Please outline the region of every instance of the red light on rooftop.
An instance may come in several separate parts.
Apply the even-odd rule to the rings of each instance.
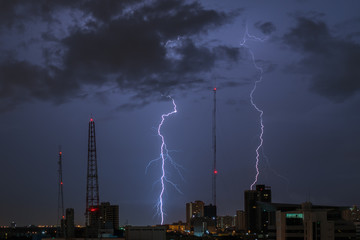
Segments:
[[[62,152],[59,152],[60,155],[62,155]]]
[[[63,185],[63,182],[61,182],[61,185]]]
[[[216,170],[214,170],[214,174],[217,174],[219,172]]]
[[[66,217],[62,216],[63,219],[66,219],[64,218]]]
[[[91,118],[90,121],[93,122],[93,118]]]
[[[216,91],[218,89],[216,87],[212,90]]]

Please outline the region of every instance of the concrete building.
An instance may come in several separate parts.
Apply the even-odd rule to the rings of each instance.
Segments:
[[[119,229],[119,206],[117,205],[112,205],[108,202],[102,202],[100,205],[100,213],[101,225],[101,229],[110,229],[115,230]]]
[[[205,205],[204,208],[204,217],[213,222],[208,224],[208,228],[207,230],[211,233],[216,233],[217,223],[217,209],[215,205],[209,204],[211,205]]]
[[[69,238],[73,238],[75,234],[74,216],[74,209],[72,208],[67,208],[66,211],[65,225],[66,237]]]
[[[223,230],[231,228],[235,228],[235,226],[236,216],[218,216],[217,219],[217,226],[218,228]]]
[[[166,240],[166,231],[167,227],[165,226],[127,226],[126,229],[126,240]]]
[[[194,236],[201,237],[205,235],[211,234],[215,234],[216,233],[216,229],[215,222],[211,219],[207,217],[196,217],[191,219],[191,225],[193,226],[193,230],[192,232]]]
[[[267,231],[267,224],[266,220],[268,217],[266,212],[260,210],[258,206],[259,202],[271,203],[271,187],[263,185],[256,185],[256,190],[248,190],[244,192],[244,198],[245,220],[245,229],[250,233],[258,233]]]
[[[349,240],[356,239],[356,228],[349,216],[350,209],[346,208],[321,206],[321,207],[312,206],[311,202],[307,202],[302,204],[301,208],[294,211],[282,211],[280,210],[276,211],[276,240],[296,240],[300,239],[317,240],[333,239],[337,240],[347,239]]]
[[[181,232],[181,233],[185,232],[185,223],[184,223],[181,221],[179,221],[179,222],[171,224],[168,225],[168,230],[166,231],[171,232]]]
[[[186,229],[195,235],[199,237],[210,233],[216,233],[216,206],[211,205],[204,205],[204,202],[197,200],[199,201],[191,202],[186,204]]]
[[[187,203],[186,204],[186,228],[187,230],[191,230],[191,219],[197,217],[204,217],[204,202],[202,201],[196,200],[198,201]]]
[[[236,213],[235,223],[235,227],[236,231],[245,231],[246,227],[245,222],[245,212],[241,210],[237,210]]]
[[[267,225],[267,232],[255,232],[254,235],[257,239],[290,240],[307,239],[305,240],[342,239],[355,239],[356,233],[356,228],[354,223],[351,218],[351,212],[349,207],[326,206],[318,205],[313,205],[309,202],[301,204],[264,203],[262,202],[258,202],[257,207],[259,211],[266,212],[266,219],[262,219],[263,223]]]
[[[216,206],[215,206],[211,204],[209,205],[204,206],[204,215],[202,216],[207,217],[215,221],[217,217],[217,211]]]

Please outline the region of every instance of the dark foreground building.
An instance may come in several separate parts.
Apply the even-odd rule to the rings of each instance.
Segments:
[[[309,201],[302,204],[293,204],[271,203],[271,188],[264,185],[257,185],[255,190],[248,190],[244,192],[245,199],[244,203],[245,213],[245,226],[246,234],[245,238],[250,239],[296,240],[323,240],[327,239],[344,240],[349,240],[356,239],[356,227],[352,215],[351,208],[347,207],[313,205]]]
[[[263,211],[258,207],[258,203],[261,202],[271,203],[271,187],[263,185],[256,185],[256,190],[246,190],[244,193],[244,198],[245,220],[245,228],[248,233],[258,233],[267,232],[268,225],[266,219],[268,218],[267,213]]]

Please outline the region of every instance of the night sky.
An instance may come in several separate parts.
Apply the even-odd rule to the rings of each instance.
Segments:
[[[216,81],[217,90],[218,190],[218,215],[234,215],[236,210],[243,209],[243,191],[249,189],[255,175],[255,150],[259,142],[259,114],[251,105],[249,95],[259,75],[251,60],[248,47],[253,51],[257,64],[264,69],[263,78],[254,95],[254,101],[264,112],[264,146],[261,150],[259,182],[272,187],[273,202],[300,203],[310,200],[314,204],[351,206],[360,204],[359,176],[360,94],[360,4],[359,0],[331,1],[290,0],[282,1],[259,1],[208,0],[196,1],[166,0],[81,1],[47,0],[32,1],[20,0],[0,0],[0,153],[1,163],[0,186],[0,225],[7,225],[13,220],[20,226],[31,224],[56,224],[58,191],[57,176],[58,146],[62,146],[65,208],[75,208],[75,224],[84,224],[86,181],[88,122],[92,114],[96,123],[96,129],[100,200],[120,205],[120,224],[145,225],[161,223],[155,206],[160,190],[159,178],[161,174],[160,163],[156,162],[145,171],[148,162],[159,157],[161,141],[156,131],[162,114],[172,111],[172,103],[166,96],[171,95],[177,104],[178,112],[166,119],[162,131],[174,161],[181,166],[178,171],[172,167],[168,168],[168,178],[178,186],[182,194],[170,185],[166,185],[165,202],[165,224],[185,219],[185,202],[200,200],[211,203],[212,134],[212,89]],[[263,38],[264,42],[248,40],[245,47],[240,46],[247,25],[250,34]]]

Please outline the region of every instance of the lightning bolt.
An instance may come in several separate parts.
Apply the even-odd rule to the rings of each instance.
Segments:
[[[164,183],[168,183],[172,185],[177,191],[181,193],[181,192],[177,185],[170,180],[166,177],[166,163],[169,162],[178,172],[182,179],[183,178],[180,172],[179,167],[182,167],[181,166],[174,162],[170,155],[165,142],[165,139],[161,132],[161,129],[164,123],[166,118],[176,113],[177,113],[177,107],[175,102],[173,98],[169,96],[167,96],[171,99],[173,106],[173,111],[169,112],[165,114],[162,114],[161,119],[161,121],[158,126],[157,131],[158,136],[161,138],[160,157],[149,162],[149,163],[146,168],[146,172],[150,165],[156,161],[161,161],[161,176],[159,180],[161,184],[161,190],[159,196],[158,201],[156,205],[158,210],[158,212],[161,218],[161,225],[163,225],[164,221],[164,216],[165,214],[163,209],[164,207],[164,203],[163,198],[165,191],[166,184]]]
[[[266,39],[262,39],[249,34],[248,32],[248,28],[246,25],[246,27],[243,39],[239,46],[241,46],[247,49],[251,57],[252,62],[254,66],[259,73],[259,77],[258,78],[254,83],[254,85],[250,93],[250,99],[251,103],[254,108],[259,114],[260,123],[260,127],[259,144],[256,149],[256,161],[255,165],[256,173],[254,181],[250,186],[251,191],[252,190],[254,185],[257,183],[259,174],[260,174],[259,167],[259,163],[260,157],[259,150],[262,148],[263,144],[263,138],[264,130],[263,117],[264,111],[258,107],[254,101],[254,94],[257,88],[257,86],[262,80],[263,70],[260,66],[256,64],[255,56],[253,52],[246,44],[247,40],[252,40],[259,41],[263,42]]]

